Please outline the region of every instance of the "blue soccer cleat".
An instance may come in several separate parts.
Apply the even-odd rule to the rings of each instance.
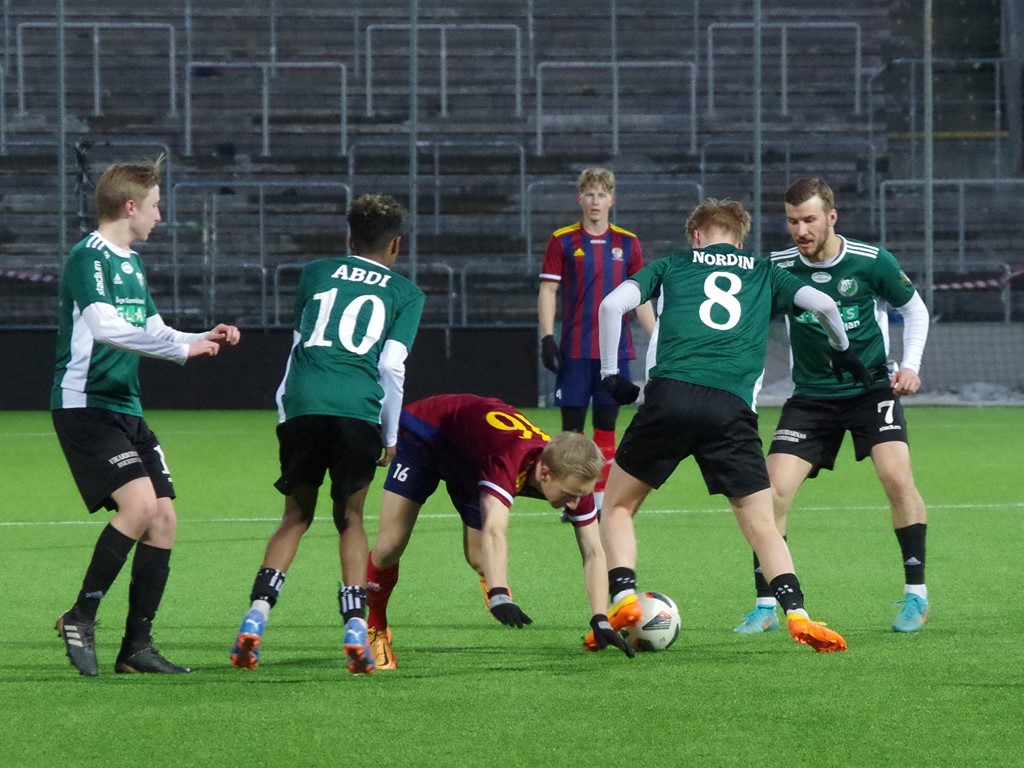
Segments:
[[[903,600],[897,601],[897,605],[902,605],[901,610],[894,620],[892,626],[894,631],[905,633],[916,632],[922,628],[927,618],[928,610],[928,600],[912,593],[907,593]]]
[[[745,634],[754,634],[779,630],[779,624],[775,606],[756,606],[753,610],[744,616],[741,624],[734,628],[734,633]]]
[[[374,655],[369,643],[367,623],[365,619],[354,617],[346,621],[344,639],[344,652],[347,658],[347,670],[354,675],[362,674],[369,675],[374,671],[376,664]]]
[[[250,610],[243,619],[235,642],[232,648],[230,657],[232,666],[238,669],[255,669],[259,662],[261,638],[266,626],[266,619],[259,611]]]

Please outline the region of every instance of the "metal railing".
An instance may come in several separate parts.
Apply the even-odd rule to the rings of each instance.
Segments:
[[[957,239],[956,257],[954,265],[957,272],[964,272],[967,268],[967,212],[968,208],[967,191],[969,187],[996,189],[1024,188],[1024,179],[975,179],[962,178],[934,180],[932,184],[935,189],[947,188],[956,191],[957,201],[955,212],[944,210],[944,214],[954,216]],[[923,195],[926,182],[921,179],[892,179],[881,182],[879,189],[880,223],[880,245],[888,249],[888,195],[899,190],[909,190],[920,189]],[[986,228],[991,227],[992,213],[978,213]],[[924,253],[924,260],[934,259],[934,254]],[[1007,237],[1005,231],[999,231],[997,237]]]
[[[177,106],[175,52],[175,28],[172,24],[139,22],[63,22],[64,29],[92,29],[93,116],[102,116],[101,101],[102,87],[100,63],[100,30],[114,29],[140,31],[157,30],[168,33],[168,68],[169,102],[168,116],[177,116]],[[18,78],[18,115],[22,117],[26,116],[25,97],[24,32],[29,29],[57,29],[59,22],[20,22],[16,28],[16,55]]]
[[[992,100],[994,123],[992,132],[994,144],[993,156],[995,173],[997,177],[1001,176],[1001,144],[1003,127],[1002,120],[1003,89],[1002,85],[1003,69],[1003,60],[999,58],[974,57],[964,58],[939,57],[932,59],[932,63],[942,68],[953,68],[939,72],[933,71],[933,77],[951,74],[968,74],[984,67],[992,67],[994,83]],[[921,78],[919,71],[924,65],[924,60],[920,58],[896,58],[889,63],[893,66],[909,66],[909,79],[907,83],[906,98],[904,102],[907,106],[910,148],[910,166],[913,173],[918,173],[918,151],[919,137],[918,123],[920,107],[919,85]]]
[[[870,227],[875,228],[877,215],[877,159],[878,149],[874,142],[854,139],[828,139],[824,140],[802,139],[786,140],[766,139],[761,142],[763,149],[783,148],[783,170],[787,178],[791,176],[790,169],[794,154],[824,153],[834,160],[838,152],[845,149],[866,151],[868,157],[867,182],[870,210]],[[700,152],[699,167],[701,187],[706,187],[710,155],[715,147],[727,147],[754,152],[754,145],[749,141],[711,139],[703,143]]]
[[[526,168],[525,149],[521,143],[508,140],[495,140],[456,139],[452,140],[417,140],[417,148],[433,148],[433,172],[434,234],[441,234],[440,216],[442,195],[441,170],[441,150],[453,148],[508,148],[516,155],[518,162],[518,184],[520,201],[526,197]],[[409,142],[403,139],[368,139],[352,143],[349,154],[349,185],[352,190],[356,188],[357,164],[359,150],[375,147],[389,148],[393,147],[404,150],[404,154],[408,154]],[[526,234],[525,215],[520,211],[520,232]]]
[[[177,315],[181,310],[180,282],[179,278],[182,268],[180,232],[184,228],[201,229],[202,257],[207,305],[213,307],[216,294],[216,274],[221,258],[219,247],[219,231],[221,227],[217,203],[218,193],[222,190],[253,190],[257,193],[256,208],[257,226],[250,239],[258,249],[258,258],[255,262],[246,260],[238,262],[243,268],[258,271],[261,277],[260,314],[262,324],[267,325],[269,318],[269,299],[266,280],[270,267],[267,248],[268,232],[267,191],[312,190],[337,190],[343,193],[345,203],[341,210],[347,210],[351,200],[351,188],[345,182],[333,182],[314,179],[292,179],[285,181],[241,181],[225,179],[196,182],[180,182],[169,187],[172,210],[180,217],[183,195],[203,194],[203,220],[200,225],[174,220],[172,228],[173,304]],[[280,314],[276,296],[279,270],[288,265],[276,265],[275,270],[275,321]],[[341,227],[343,222],[339,224],[339,243],[345,240]]]
[[[344,156],[348,153],[347,72],[345,65],[339,62],[278,62],[274,64],[267,62],[237,62],[193,61],[186,64],[185,77],[185,155],[191,156],[193,152],[192,131],[192,85],[193,71],[197,69],[256,69],[262,72],[262,93],[261,108],[262,141],[261,156],[270,157],[270,133],[269,124],[270,102],[270,76],[273,69],[318,69],[335,70],[339,72],[340,88],[339,101],[340,135],[339,155]]]
[[[6,99],[5,76],[5,71],[3,67],[0,67],[0,155],[6,154]]]
[[[447,59],[448,54],[447,33],[451,31],[512,31],[514,41],[514,87],[515,113],[517,117],[522,115],[522,49],[520,28],[514,24],[421,24],[416,25],[418,30],[436,30],[440,32],[439,66],[440,70],[440,114],[444,117],[448,116],[448,82]],[[390,23],[368,24],[366,28],[365,66],[366,116],[373,117],[373,32],[379,30],[410,30],[410,24]]]
[[[862,33],[860,24],[855,22],[830,22],[765,22],[760,25],[762,29],[779,29],[781,38],[780,63],[781,100],[780,112],[784,115],[788,115],[788,37],[790,29],[836,30],[852,30],[855,38],[853,86],[854,110],[855,114],[861,114],[862,46]],[[717,30],[728,29],[754,29],[753,22],[714,22],[707,26],[707,51],[706,55],[708,114],[713,115],[715,111],[714,62],[714,35]]]
[[[643,192],[653,189],[667,189],[694,190],[693,205],[697,204],[704,197],[703,186],[695,181],[680,179],[629,179],[621,176],[616,179],[616,197],[627,196],[633,199],[643,199]],[[565,190],[567,201],[576,193],[575,183],[564,180],[546,179],[532,182],[527,186],[524,207],[526,218],[527,251],[525,269],[529,273],[535,269],[533,228],[534,230],[533,213],[535,196],[539,190],[548,189]],[[675,215],[683,215],[687,209],[685,205],[669,212]],[[629,209],[624,209],[621,203],[617,203],[616,211],[622,212]],[[623,191],[636,190],[623,196]]]
[[[620,152],[620,133],[619,84],[618,71],[622,69],[673,69],[686,70],[690,72],[689,95],[689,142],[691,155],[696,152],[696,68],[692,62],[682,61],[655,60],[651,61],[551,61],[538,64],[536,74],[536,156],[543,156],[544,108],[543,110],[544,71],[556,69],[610,69],[612,73],[612,99],[611,114],[612,154],[617,156]],[[675,113],[667,113],[666,118],[673,117]]]

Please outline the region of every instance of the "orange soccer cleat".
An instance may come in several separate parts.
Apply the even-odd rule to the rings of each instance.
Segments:
[[[608,615],[610,623],[614,631],[618,632],[627,627],[635,624],[640,621],[642,613],[638,594],[634,592],[624,597],[609,609]],[[601,649],[595,640],[594,634],[591,629],[584,639],[583,644],[584,648],[589,651],[597,651]]]
[[[846,650],[847,646],[845,639],[837,633],[827,628],[825,624],[814,622],[808,617],[799,613],[793,613],[787,615],[787,624],[789,632],[793,639],[800,643],[808,645],[818,652],[836,652]]]

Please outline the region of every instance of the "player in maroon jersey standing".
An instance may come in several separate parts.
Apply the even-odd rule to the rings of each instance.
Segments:
[[[511,598],[507,577],[508,551],[506,535],[512,506],[518,496],[543,499],[553,508],[566,510],[583,560],[584,581],[591,609],[590,625],[599,646],[614,645],[631,657],[633,652],[612,628],[605,614],[606,562],[598,529],[592,491],[603,466],[603,456],[591,440],[578,433],[564,432],[551,438],[515,408],[498,399],[469,395],[438,395],[408,404],[401,413],[396,453],[384,485],[379,530],[367,564],[367,595],[369,638],[377,671],[397,668],[386,608],[399,577],[399,560],[407,546],[420,509],[443,480],[450,499],[463,521],[465,558],[480,575],[490,613],[504,625],[520,628],[533,622]]]
[[[595,489],[595,504],[600,509],[605,484],[616,444],[615,430],[619,406],[601,386],[598,326],[598,309],[605,296],[644,266],[641,245],[636,235],[609,222],[610,211],[615,201],[615,176],[609,169],[588,167],[579,175],[577,200],[582,211],[582,220],[552,233],[541,268],[538,302],[538,317],[543,365],[556,375],[555,404],[561,410],[562,430],[583,433],[588,405],[592,408],[593,438],[605,458],[605,467]],[[635,357],[628,319],[624,317],[619,353],[620,375],[631,381],[629,361]],[[654,329],[654,313],[650,304],[646,303],[636,309],[636,317],[649,336]],[[561,296],[561,341],[555,341],[555,323],[559,292]]]

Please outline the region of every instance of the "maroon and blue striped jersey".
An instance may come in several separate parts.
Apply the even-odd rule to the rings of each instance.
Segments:
[[[518,410],[498,399],[466,394],[431,396],[406,405],[401,415],[399,442],[413,434],[428,449],[440,479],[445,481],[450,496],[455,503],[480,497],[479,493],[488,493],[510,508],[516,497],[544,498],[527,481],[550,437]],[[575,528],[597,522],[592,493],[580,499],[578,506],[569,516]]]
[[[581,221],[554,232],[549,240],[539,280],[559,283],[561,295],[561,352],[568,359],[600,359],[598,313],[601,301],[615,288],[644,266],[641,246],[637,235],[611,224],[606,232],[598,236],[587,234]],[[619,353],[619,359],[633,359],[635,355],[627,316],[624,316]]]

